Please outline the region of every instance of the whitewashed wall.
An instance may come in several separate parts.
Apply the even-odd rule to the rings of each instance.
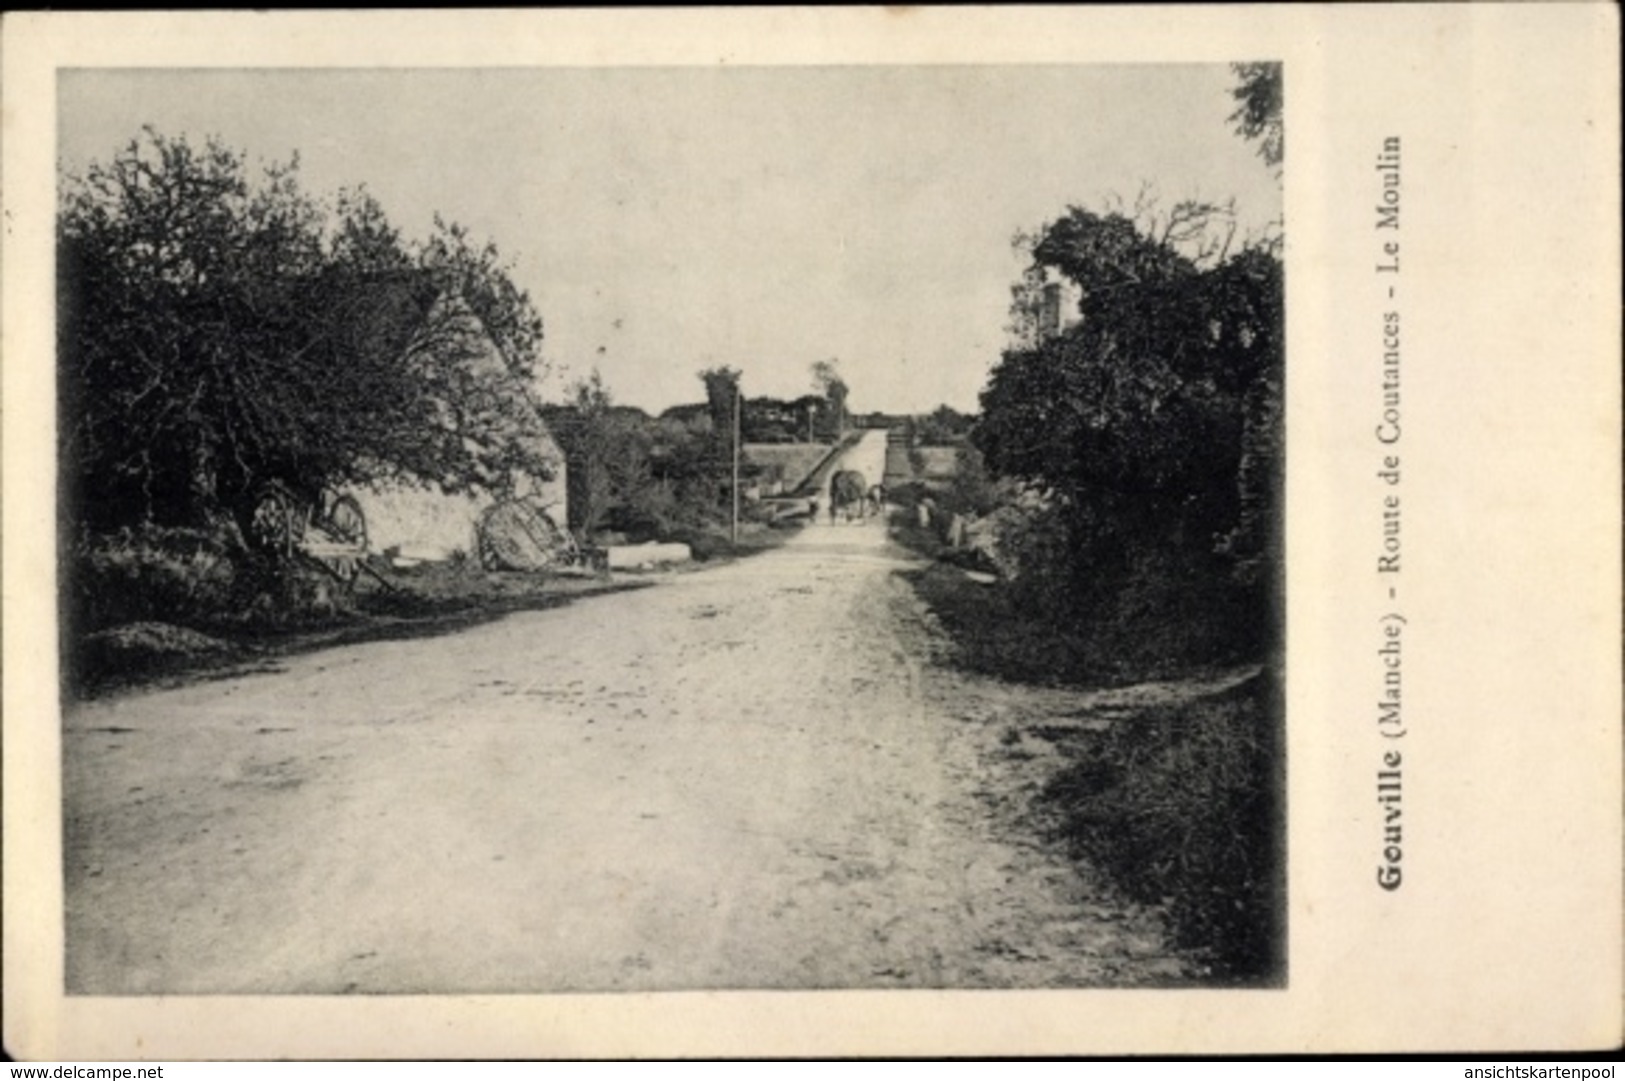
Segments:
[[[349,491],[361,507],[367,523],[369,550],[379,554],[395,548],[400,555],[416,559],[443,560],[459,550],[472,556],[477,552],[476,528],[479,517],[495,500],[488,494],[447,495],[437,488],[400,483],[382,483]],[[559,528],[566,527],[566,479],[564,466],[560,463],[556,479],[519,485],[518,495],[536,498]]]
[[[475,526],[480,513],[493,502],[489,496],[445,495],[439,489],[400,484],[382,484],[350,492],[360,505],[367,522],[369,550],[380,553],[396,549],[400,555],[423,559],[446,559],[457,549],[470,554],[476,553]]]

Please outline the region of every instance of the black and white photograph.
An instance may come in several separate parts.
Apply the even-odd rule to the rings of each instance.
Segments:
[[[67,990],[89,995],[534,993],[674,990],[1267,986],[1285,981],[1281,590],[1283,66],[1244,58],[1230,64],[905,68],[63,72],[58,86],[65,931]]]
[[[1625,1033],[1622,588],[1618,11],[1603,4],[1231,5],[364,12],[8,13],[0,24],[0,380],[5,1051],[25,1061],[451,1060],[1284,1055],[1598,1050]]]

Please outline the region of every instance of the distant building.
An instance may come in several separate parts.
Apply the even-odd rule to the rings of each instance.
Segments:
[[[1082,290],[1071,280],[1057,274],[1052,269],[1046,268],[1045,279],[1041,286],[1038,306],[1037,335],[1040,342],[1060,334],[1082,321]]]

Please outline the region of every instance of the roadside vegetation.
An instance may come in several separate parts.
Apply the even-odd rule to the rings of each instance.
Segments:
[[[419,634],[450,626],[478,612],[491,613],[558,604],[585,588],[607,588],[607,581],[546,581],[534,575],[489,574],[464,559],[439,566],[398,570],[377,559],[353,585],[343,586],[315,566],[278,564],[243,546],[231,532],[148,525],[95,536],[76,545],[66,618],[74,633],[67,637],[63,652],[65,687],[76,698],[196,674],[360,635]]]
[[[699,373],[707,401],[653,417],[615,405],[595,373],[561,406],[545,407],[533,391],[544,371],[542,317],[496,246],[439,217],[421,240],[405,236],[363,187],[320,198],[301,187],[298,160],[258,165],[212,138],[200,145],[147,128],[109,160],[61,178],[58,220],[59,553],[63,676],[68,693],[92,693],[342,633],[417,633],[434,625],[610,588],[604,581],[551,573],[496,573],[478,565],[472,528],[463,557],[433,567],[363,555],[354,576],[323,574],[318,561],[266,543],[265,492],[286,491],[291,508],[313,507],[348,487],[393,484],[502,501],[557,477],[555,437],[566,456],[570,522],[580,545],[682,541],[699,562],[750,554],[783,541],[770,512],[748,503],[737,540],[731,527],[732,411],[741,373],[725,368]],[[831,362],[822,363],[809,400],[755,410],[756,427],[793,439],[783,425],[807,415],[807,438],[826,435],[843,415],[846,391]]]
[[[566,455],[569,525],[584,540],[598,545],[655,542],[687,543],[700,559],[724,550],[732,528],[732,478],[737,404],[740,445],[750,442],[752,436],[774,443],[797,442],[787,425],[800,415],[808,419],[800,438],[826,450],[840,439],[834,418],[843,415],[848,391],[831,362],[819,362],[812,373],[821,393],[791,402],[743,397],[742,372],[726,366],[699,371],[705,401],[668,408],[657,416],[616,402],[612,390],[597,371],[571,385],[562,404],[542,406],[542,413]],[[781,524],[774,506],[743,496],[738,507],[745,528],[773,528]],[[741,492],[755,492],[771,471],[742,451],[740,463]]]
[[[343,585],[313,564],[278,565],[243,546],[233,533],[148,525],[98,536],[75,549],[65,619],[75,632],[65,637],[62,657],[65,691],[83,699],[153,683],[197,678],[215,670],[265,662],[286,654],[338,644],[446,633],[516,611],[551,608],[593,595],[647,587],[664,576],[765,552],[784,544],[794,529],[747,526],[734,543],[723,533],[695,534],[694,563],[632,575],[490,571],[462,553],[447,561],[397,567],[381,557],[371,557],[353,584]]]
[[[1050,780],[1042,797],[1057,813],[1062,837],[1077,854],[1108,873],[1135,901],[1166,906],[1180,945],[1207,964],[1218,981],[1242,984],[1280,984],[1285,974],[1284,739],[1277,672],[1266,667],[1235,686],[1179,707],[1147,707],[1097,732],[1078,733],[1070,749],[1073,762]]]
[[[955,643],[957,664],[988,675],[1025,682],[1106,686],[1235,671],[1242,681],[1176,708],[1149,705],[1064,741],[1072,763],[1051,780],[1044,797],[1061,838],[1138,900],[1165,905],[1183,942],[1223,980],[1258,983],[1282,978],[1284,929],[1282,632],[1283,298],[1280,233],[1239,236],[1230,205],[1196,200],[1162,206],[1149,186],[1131,203],[1076,208],[1015,241],[1030,263],[1012,292],[1011,344],[994,367],[952,484],[900,490],[902,540],[936,559],[913,582]],[[1236,126],[1273,167],[1281,155],[1279,66],[1238,65]]]
[[[491,573],[470,557],[413,566],[366,556],[352,585],[253,542],[256,494],[272,481],[311,501],[325,490],[388,481],[506,499],[521,476],[553,479],[555,464],[538,452],[551,432],[567,462],[568,525],[582,546],[682,541],[700,562],[766,551],[787,535],[772,505],[742,499],[740,536],[732,538],[736,443],[836,442],[855,418],[837,361],[814,364],[811,394],[789,401],[744,398],[738,369],[699,371],[703,400],[654,415],[618,403],[596,371],[552,406],[532,394],[542,370],[542,318],[496,247],[438,219],[427,238],[405,238],[362,188],[321,200],[300,188],[297,160],[253,170],[236,150],[145,132],[109,162],[63,180],[58,220],[62,653],[69,694],[88,694],[342,640],[426,633],[623,585],[590,575]],[[953,481],[895,488],[903,539],[936,559],[913,582],[956,644],[958,664],[996,677],[1047,684],[1118,685],[1234,669],[1240,680],[1180,707],[1148,706],[1067,738],[1070,761],[1045,790],[1059,836],[1136,898],[1167,907],[1183,943],[1224,979],[1257,984],[1283,975],[1282,648],[1283,279],[1279,233],[1239,236],[1228,204],[1189,200],[1164,206],[1149,188],[1130,202],[1073,208],[1015,241],[1029,265],[1013,289],[1010,345],[994,366],[975,418],[945,408],[903,424],[915,474],[933,474],[923,448],[953,449]],[[1279,65],[1238,65],[1236,125],[1273,167],[1282,157]],[[766,479],[747,458],[740,486]]]

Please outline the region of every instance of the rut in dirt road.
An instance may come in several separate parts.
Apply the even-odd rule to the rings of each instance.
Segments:
[[[72,707],[64,730],[67,986],[73,993],[437,993],[789,988],[1052,987],[1180,982],[1190,976],[1153,914],[1124,905],[1038,838],[1023,810],[1041,764],[1000,744],[1000,718],[1045,705],[1045,694],[959,675],[930,663],[939,637],[899,570],[908,558],[873,524],[807,529],[783,549],[731,565],[667,578],[658,587],[510,617],[446,637],[342,647],[288,661],[284,670]]]

